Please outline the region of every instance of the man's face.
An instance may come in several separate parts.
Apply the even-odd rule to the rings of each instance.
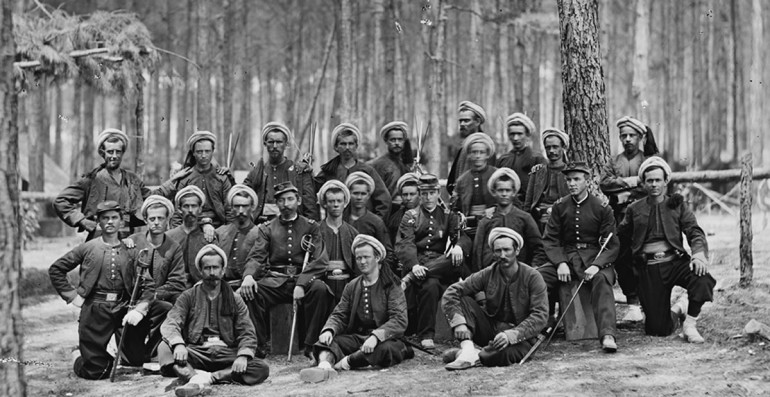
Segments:
[[[325,203],[324,208],[329,216],[336,218],[341,217],[345,207],[344,197],[344,193],[340,191],[341,192],[327,192],[325,195]]]
[[[196,163],[202,167],[208,167],[211,163],[214,147],[213,143],[208,140],[200,140],[194,144],[193,149],[193,155],[196,161]]]
[[[560,138],[552,136],[545,139],[544,144],[545,149],[548,160],[553,163],[562,160],[564,155],[564,147]]]
[[[566,174],[566,180],[568,189],[571,195],[577,197],[581,196],[587,189],[588,184],[587,181],[587,176],[584,172],[578,171],[574,171]]]
[[[357,144],[355,135],[350,135],[338,137],[337,141],[335,145],[335,150],[340,156],[343,161],[348,161],[356,157]]]
[[[98,222],[102,231],[106,234],[112,234],[117,233],[121,226],[122,221],[119,211],[106,211],[99,215]]]
[[[496,239],[493,243],[493,252],[496,258],[506,259],[509,264],[514,263],[518,254],[519,250],[515,246],[514,240],[508,237],[503,237]]]
[[[396,155],[400,154],[403,150],[405,139],[405,134],[402,130],[398,129],[393,129],[388,132],[387,135],[386,145],[389,153]]]
[[[402,199],[402,203],[407,209],[411,209],[415,208],[419,205],[420,201],[420,197],[416,186],[407,186],[402,188],[401,195]]]
[[[486,167],[489,158],[489,154],[488,149],[486,145],[482,143],[474,143],[470,146],[468,155],[471,162],[471,165],[474,170],[480,170]]]
[[[224,273],[223,261],[221,257],[213,255],[204,255],[201,259],[200,267],[204,282],[213,283],[219,282],[222,278]]]
[[[169,217],[167,213],[167,209],[164,207],[152,207],[147,209],[146,219],[145,220],[147,224],[150,234],[155,235],[159,235],[163,234],[167,230]]]
[[[635,154],[639,149],[639,144],[641,140],[641,136],[637,131],[630,127],[625,126],[621,128],[620,127],[619,136],[624,148],[624,151],[629,154]]]
[[[274,131],[269,133],[265,136],[264,144],[267,149],[269,158],[271,163],[279,163],[283,159],[287,141],[285,136],[282,132]]]
[[[187,195],[180,200],[180,208],[183,219],[186,224],[191,224],[196,221],[198,217],[202,213],[202,209],[200,201],[198,197],[194,195]]]
[[[643,181],[644,187],[650,197],[659,197],[665,193],[667,184],[666,184],[664,171],[659,168],[654,168],[654,169],[646,171],[643,176],[644,180]]]
[[[460,112],[459,113],[458,121],[459,127],[459,131],[462,138],[466,137],[473,133],[478,132],[481,123],[473,111],[465,110]]]
[[[284,219],[288,219],[292,218],[296,215],[298,207],[301,202],[301,200],[296,192],[288,192],[283,194],[282,194],[276,198],[276,204],[281,214]]]
[[[369,190],[367,185],[362,183],[356,183],[350,186],[351,200],[350,204],[352,208],[359,209],[366,207],[367,203],[369,200]]]
[[[363,245],[356,248],[354,252],[355,260],[357,266],[360,272],[364,275],[373,275],[374,273],[379,271],[379,263],[375,255],[374,250],[370,245]]]
[[[495,197],[499,206],[505,207],[511,204],[515,195],[513,187],[514,182],[511,180],[506,181],[497,181],[494,186],[495,187],[494,194]]]
[[[526,145],[527,141],[526,132],[526,128],[522,125],[517,125],[516,124],[508,126],[508,136],[512,144],[514,151],[520,151],[524,149]]]
[[[233,199],[231,203],[232,209],[235,214],[237,222],[242,225],[246,224],[251,218],[252,199],[236,195]]]
[[[438,203],[439,193],[437,189],[424,189],[420,191],[420,196],[421,202],[424,208],[431,211],[437,207]]]
[[[122,142],[105,142],[103,145],[103,158],[105,161],[105,165],[108,170],[115,170],[119,168],[121,164],[124,153],[124,146]]]

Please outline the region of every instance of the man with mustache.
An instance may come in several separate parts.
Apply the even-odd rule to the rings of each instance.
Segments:
[[[327,270],[328,257],[320,232],[318,223],[296,213],[302,202],[298,189],[289,181],[274,187],[276,203],[280,212],[280,216],[258,226],[257,238],[249,253],[244,272],[244,281],[242,294],[256,318],[257,334],[260,340],[266,340],[267,330],[267,311],[276,304],[297,302],[301,311],[300,316],[304,323],[298,325],[304,332],[305,355],[309,355],[313,345],[316,341],[324,321],[333,308],[333,297],[328,287],[322,280]],[[254,278],[257,282],[253,288],[244,288],[247,278]],[[305,236],[309,236],[312,246],[309,251],[302,243]],[[305,253],[308,252],[308,264],[304,264]]]
[[[513,113],[507,117],[506,122],[507,133],[512,146],[511,151],[501,156],[496,163],[497,168],[507,167],[515,171],[524,188],[517,193],[517,201],[516,206],[519,207],[524,202],[530,173],[535,165],[540,164],[547,164],[546,159],[539,154],[534,153],[530,145],[532,132],[535,132],[535,125],[533,121],[523,113]]]
[[[552,205],[559,199],[567,195],[568,191],[565,177],[563,173],[566,159],[566,152],[569,147],[570,140],[568,135],[561,130],[551,127],[544,130],[541,135],[543,146],[547,156],[548,164],[544,166],[540,165],[533,167],[527,187],[524,205],[524,210],[531,213],[534,219],[538,222],[541,232],[543,232],[550,216]]]
[[[96,208],[98,204],[108,200],[115,201],[124,209],[121,229],[119,233],[121,238],[128,237],[136,228],[145,225],[139,214],[143,200],[151,194],[139,176],[132,172],[121,168],[122,159],[128,147],[128,136],[123,132],[116,129],[108,128],[100,133],[96,140],[96,145],[99,155],[103,158],[104,162],[96,168],[85,174],[78,181],[64,189],[56,198],[53,203],[54,209],[61,220],[71,227],[77,227],[79,232],[88,231],[86,242],[92,239],[99,234],[96,216]]]
[[[342,123],[333,129],[331,139],[331,143],[338,155],[326,163],[322,165],[320,171],[315,178],[316,187],[320,188],[325,182],[334,179],[344,182],[351,173],[361,171],[371,176],[375,183],[375,187],[367,207],[383,219],[387,219],[392,203],[390,192],[380,176],[372,166],[358,160],[357,155],[357,149],[361,139],[361,133],[355,125],[348,123]]]
[[[145,339],[150,329],[149,312],[155,297],[154,281],[145,270],[137,274],[138,251],[134,248],[129,248],[117,237],[122,221],[122,209],[116,201],[106,201],[98,204],[94,213],[102,233],[99,237],[79,245],[52,264],[49,273],[52,285],[64,300],[81,309],[78,324],[78,350],[73,352],[75,374],[81,378],[95,380],[109,378],[115,360],[106,349],[109,341],[122,325],[123,352],[119,352],[129,365],[138,366],[145,362]],[[136,278],[142,276],[136,307],[128,307]],[[70,285],[66,274],[79,266],[80,279],[77,288]]]
[[[458,113],[458,122],[459,134],[456,154],[447,178],[447,190],[450,195],[453,193],[457,178],[461,175],[469,168],[468,159],[468,154],[465,149],[465,139],[471,135],[477,133],[482,133],[482,126],[485,122],[487,118],[486,112],[481,106],[469,101],[464,101],[459,104]],[[495,153],[491,153],[489,160],[489,164],[496,164],[497,161]]]
[[[486,209],[495,206],[495,200],[488,189],[487,184],[490,177],[498,168],[489,165],[489,159],[495,152],[495,144],[489,136],[483,133],[474,133],[466,138],[463,145],[463,151],[467,154],[470,166],[457,180],[451,199],[451,206],[454,211],[458,211],[466,216],[466,227],[465,231],[472,240],[475,236],[478,222],[484,216]]]
[[[387,149],[386,153],[368,163],[374,168],[385,184],[393,200],[394,205],[400,204],[401,200],[396,188],[397,181],[404,174],[409,172],[414,162],[414,159],[408,134],[408,125],[402,121],[394,121],[387,124],[380,129],[380,137],[385,142]]]
[[[388,231],[392,244],[395,245],[396,239],[401,221],[406,211],[418,207],[420,203],[418,188],[417,189],[419,174],[409,172],[401,176],[397,182],[396,187],[397,193],[401,198],[401,205],[394,206],[387,223]]]
[[[289,181],[300,189],[302,204],[299,209],[300,214],[311,219],[318,220],[320,215],[317,207],[312,175],[312,168],[302,162],[296,163],[284,156],[286,149],[294,144],[294,136],[291,130],[282,123],[273,121],[266,124],[262,130],[262,142],[267,151],[267,161],[263,158],[253,167],[242,183],[249,187],[257,194],[258,202],[254,215],[258,224],[276,217],[279,213],[274,196],[273,186]]]
[[[359,233],[357,229],[343,219],[343,214],[350,201],[350,193],[346,185],[337,180],[330,180],[321,187],[318,194],[318,200],[327,215],[320,223],[320,231],[329,259],[325,280],[331,289],[335,299],[335,305],[341,299],[344,287],[351,278],[359,274],[356,268],[350,247],[354,239]]]
[[[181,246],[183,261],[184,261],[188,285],[192,285],[201,279],[201,274],[194,265],[194,259],[200,249],[209,243],[203,227],[210,227],[210,224],[202,225],[200,222],[202,209],[206,200],[206,195],[201,189],[194,185],[189,185],[178,191],[175,197],[175,203],[183,222],[183,223],[167,232],[167,236]],[[216,236],[213,236],[212,240],[216,241]]]
[[[247,307],[241,297],[233,292],[229,285],[222,280],[228,266],[227,254],[215,245],[211,244],[203,247],[196,256],[195,265],[203,276],[201,282],[184,292],[179,298],[161,327],[164,342],[158,348],[158,359],[162,376],[179,377],[185,384],[176,388],[176,396],[194,396],[207,394],[211,384],[233,383],[252,386],[263,382],[269,375],[269,366],[255,355],[254,347],[256,342],[254,326],[249,318]]]

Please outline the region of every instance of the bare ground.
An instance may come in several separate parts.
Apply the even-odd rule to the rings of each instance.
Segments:
[[[216,386],[213,396],[279,395],[388,395],[530,395],[534,394],[563,395],[770,395],[770,351],[768,342],[735,336],[741,334],[743,326],[752,318],[770,325],[770,243],[763,215],[755,215],[755,283],[751,289],[738,289],[738,222],[728,217],[700,215],[701,223],[709,234],[713,260],[710,270],[718,281],[714,302],[705,306],[698,324],[708,343],[701,345],[689,345],[676,335],[664,338],[644,336],[642,325],[619,324],[619,352],[613,355],[602,354],[596,341],[567,342],[557,337],[548,349],[537,353],[533,361],[525,365],[505,368],[477,368],[458,373],[444,371],[440,358],[417,352],[415,358],[390,369],[357,371],[342,374],[333,381],[319,385],[302,384],[298,378],[299,370],[313,364],[302,356],[287,364],[285,357],[267,357],[272,372],[265,384],[254,387]],[[72,372],[69,353],[77,343],[77,310],[57,299],[25,308],[25,358],[29,363],[26,368],[30,395],[83,396],[129,395],[134,396],[174,395],[172,391],[164,391],[172,379],[156,376],[143,376],[135,371],[122,371],[117,382],[80,380]],[[71,241],[55,241],[25,253],[25,261],[38,268],[64,253]],[[625,314],[626,306],[618,303],[618,319]]]

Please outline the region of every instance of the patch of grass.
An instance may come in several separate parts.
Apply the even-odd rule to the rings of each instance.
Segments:
[[[47,270],[36,269],[24,269],[22,277],[20,281],[20,291],[23,305],[26,306],[38,303],[49,298],[51,296],[57,294],[51,283]]]

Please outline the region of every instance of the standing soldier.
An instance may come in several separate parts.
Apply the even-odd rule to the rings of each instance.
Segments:
[[[531,136],[535,129],[535,124],[531,119],[522,113],[512,113],[506,120],[506,128],[509,139],[513,147],[511,151],[501,156],[495,165],[499,168],[507,167],[515,171],[525,189],[519,191],[517,195],[518,203],[515,204],[519,206],[524,202],[529,179],[529,175],[535,165],[540,164],[547,164],[546,159],[539,154],[534,153],[530,145],[531,141]]]
[[[361,139],[361,135],[357,126],[347,123],[342,123],[334,128],[332,132],[331,143],[338,155],[321,166],[321,170],[315,177],[316,186],[320,188],[325,182],[334,179],[344,182],[351,173],[361,171],[371,176],[375,183],[375,187],[368,206],[374,213],[386,220],[392,204],[391,196],[385,184],[373,167],[357,159],[357,149]]]
[[[385,143],[387,148],[387,152],[369,163],[375,170],[382,179],[390,194],[393,199],[394,204],[400,203],[401,199],[396,188],[398,179],[404,174],[409,172],[414,162],[411,146],[407,133],[408,125],[402,121],[394,121],[387,124],[380,129],[380,136]]]
[[[282,123],[273,121],[268,123],[263,127],[261,136],[268,155],[267,160],[261,159],[248,174],[242,183],[257,193],[258,203],[255,215],[258,223],[262,223],[279,215],[275,197],[273,187],[284,182],[289,181],[300,189],[302,200],[302,205],[299,210],[300,214],[310,219],[319,220],[319,215],[315,195],[312,177],[312,168],[303,163],[296,163],[288,159],[285,155],[286,148],[293,144],[294,138],[292,131]]]
[[[459,141],[456,147],[458,148],[447,179],[447,190],[451,196],[455,187],[456,179],[466,171],[469,167],[467,163],[468,153],[463,149],[466,138],[475,133],[482,133],[482,126],[485,122],[487,118],[486,112],[481,106],[469,101],[464,101],[459,104],[458,113]],[[490,164],[496,164],[495,152],[491,154],[489,161]]]
[[[208,131],[197,131],[187,140],[188,153],[185,161],[183,170],[161,185],[158,189],[158,193],[168,198],[173,197],[182,189],[188,186],[196,186],[204,193],[205,199],[201,210],[202,224],[209,224],[213,227],[208,233],[212,236],[215,228],[227,223],[230,218],[229,208],[225,204],[227,193],[234,183],[233,177],[229,173],[220,174],[220,170],[215,167],[213,161],[213,155],[215,148],[216,138],[214,134]],[[182,221],[177,219],[172,222],[172,226],[178,225]]]
[[[618,350],[615,339],[616,327],[616,315],[613,289],[615,274],[611,264],[617,257],[619,249],[618,239],[615,233],[615,223],[611,208],[587,191],[591,171],[585,162],[578,162],[567,165],[564,170],[570,195],[559,200],[554,204],[550,218],[543,237],[543,245],[550,264],[538,268],[545,281],[552,299],[558,296],[559,282],[569,283],[574,278],[587,280],[587,287],[591,289],[591,301],[603,351],[612,353]],[[601,241],[611,235],[606,248],[599,256]]]
[[[403,279],[402,286],[406,291],[409,311],[409,333],[415,333],[421,340],[421,345],[425,348],[434,348],[435,318],[442,292],[446,286],[454,282],[467,271],[463,267],[465,256],[470,254],[471,241],[459,228],[454,214],[438,208],[439,184],[438,178],[431,174],[423,174],[418,181],[422,205],[406,212],[401,223],[396,243],[396,254],[406,274]]]
[[[682,328],[685,339],[693,343],[705,342],[696,327],[697,318],[704,303],[713,299],[713,291],[716,281],[707,271],[708,242],[704,233],[690,209],[684,203],[681,195],[666,196],[666,192],[671,173],[669,165],[659,157],[653,156],[643,162],[639,170],[639,176],[648,196],[629,205],[620,228],[621,237],[627,236],[631,246],[632,253],[639,266],[639,295],[645,314],[645,331],[647,335],[666,336],[674,332],[679,321],[685,317]],[[674,307],[670,307],[671,290],[675,284],[688,290],[688,304],[677,303]],[[692,254],[688,255],[684,248],[682,234],[686,235]]]
[[[541,133],[543,145],[548,159],[548,165],[534,167],[528,183],[523,210],[531,213],[534,219],[538,222],[541,232],[544,230],[550,216],[552,205],[558,200],[568,194],[568,190],[565,177],[563,173],[566,159],[566,153],[570,143],[569,136],[562,131],[555,128],[548,128]]]
[[[359,171],[350,174],[345,182],[350,194],[350,204],[348,208],[346,219],[359,233],[373,236],[385,246],[387,255],[382,261],[387,265],[395,268],[394,262],[397,260],[394,257],[393,248],[387,228],[384,220],[368,210],[366,205],[374,189],[374,181],[372,177],[365,173]]]
[[[116,129],[106,129],[97,136],[96,143],[99,154],[105,162],[86,174],[74,184],[67,187],[55,199],[53,205],[58,216],[70,227],[77,227],[79,232],[88,231],[87,241],[97,236],[97,229],[96,208],[98,204],[107,201],[116,201],[125,210],[122,221],[122,228],[119,232],[119,237],[124,238],[132,234],[135,228],[145,224],[138,215],[143,201],[150,193],[139,176],[132,172],[121,168],[122,159],[128,146],[128,138],[124,132]]]
[[[234,222],[221,226],[216,230],[217,244],[228,256],[228,265],[222,279],[236,290],[240,287],[240,283],[244,275],[244,270],[251,247],[255,244],[258,230],[254,222],[254,213],[258,207],[258,196],[252,189],[244,184],[236,184],[229,191],[226,200],[227,205],[231,207],[234,217]]]
[[[326,277],[326,281],[335,297],[335,303],[339,303],[344,287],[352,277],[359,275],[350,247],[354,239],[359,233],[355,228],[343,219],[343,214],[350,201],[350,193],[347,187],[341,182],[337,180],[330,180],[323,185],[318,194],[318,201],[326,213],[325,219],[320,222],[320,231],[327,254],[329,258]]]
[[[326,272],[328,258],[321,236],[318,223],[296,213],[302,202],[298,189],[289,181],[274,187],[276,202],[281,216],[259,226],[257,239],[249,254],[241,287],[241,293],[257,320],[257,335],[260,340],[266,340],[267,330],[267,311],[276,304],[298,301],[303,311],[305,343],[305,353],[310,355],[311,347],[316,341],[324,321],[333,308],[333,296],[322,279]],[[312,247],[302,246],[306,239],[312,243]],[[310,253],[305,264],[306,252]]]
[[[204,231],[206,227],[211,227],[211,224],[201,224],[200,221],[202,209],[206,201],[206,196],[202,190],[193,184],[178,191],[175,197],[176,208],[180,211],[183,223],[167,232],[167,236],[181,246],[183,259],[187,278],[189,286],[200,280],[202,276],[198,270],[194,265],[194,259],[200,249],[210,242]]]
[[[418,207],[420,202],[419,194],[417,186],[419,179],[418,174],[409,172],[401,176],[397,182],[397,191],[402,200],[400,205],[393,207],[387,223],[388,232],[391,239],[391,243],[395,245],[396,238],[398,234],[398,229],[405,212]]]
[[[74,352],[74,373],[81,378],[95,380],[109,378],[113,364],[117,365],[106,349],[109,341],[122,325],[123,350],[122,355],[131,366],[141,366],[145,358],[144,343],[150,327],[151,309],[155,294],[153,279],[144,270],[142,275],[136,275],[137,249],[129,249],[118,237],[118,231],[121,227],[123,211],[117,201],[105,201],[97,205],[94,212],[102,233],[101,237],[81,244],[52,264],[49,270],[51,282],[58,293],[68,303],[81,308],[78,329],[79,342],[78,351]],[[135,307],[128,306],[137,277],[142,277],[138,300]],[[79,266],[80,281],[76,290],[67,280],[67,273]]]
[[[628,116],[618,119],[619,137],[623,145],[624,151],[616,156],[611,162],[606,165],[603,171],[600,183],[600,188],[609,199],[618,225],[622,222],[626,208],[631,202],[644,197],[646,193],[643,187],[638,184],[638,170],[644,160],[658,152],[651,129],[640,121]],[[634,271],[633,258],[629,248],[630,244],[623,242],[621,251],[615,266],[618,277],[618,283],[627,299],[629,310],[623,321],[642,321],[644,317],[639,306],[639,300],[637,292],[638,279]],[[640,146],[644,147],[643,151]]]
[[[455,188],[451,195],[452,209],[463,213],[466,218],[466,232],[470,238],[474,238],[478,222],[485,214],[486,209],[495,206],[495,200],[488,189],[487,184],[490,177],[498,168],[489,165],[489,159],[495,154],[495,144],[489,136],[483,133],[475,133],[465,138],[462,151],[466,153],[471,167],[457,178]]]

